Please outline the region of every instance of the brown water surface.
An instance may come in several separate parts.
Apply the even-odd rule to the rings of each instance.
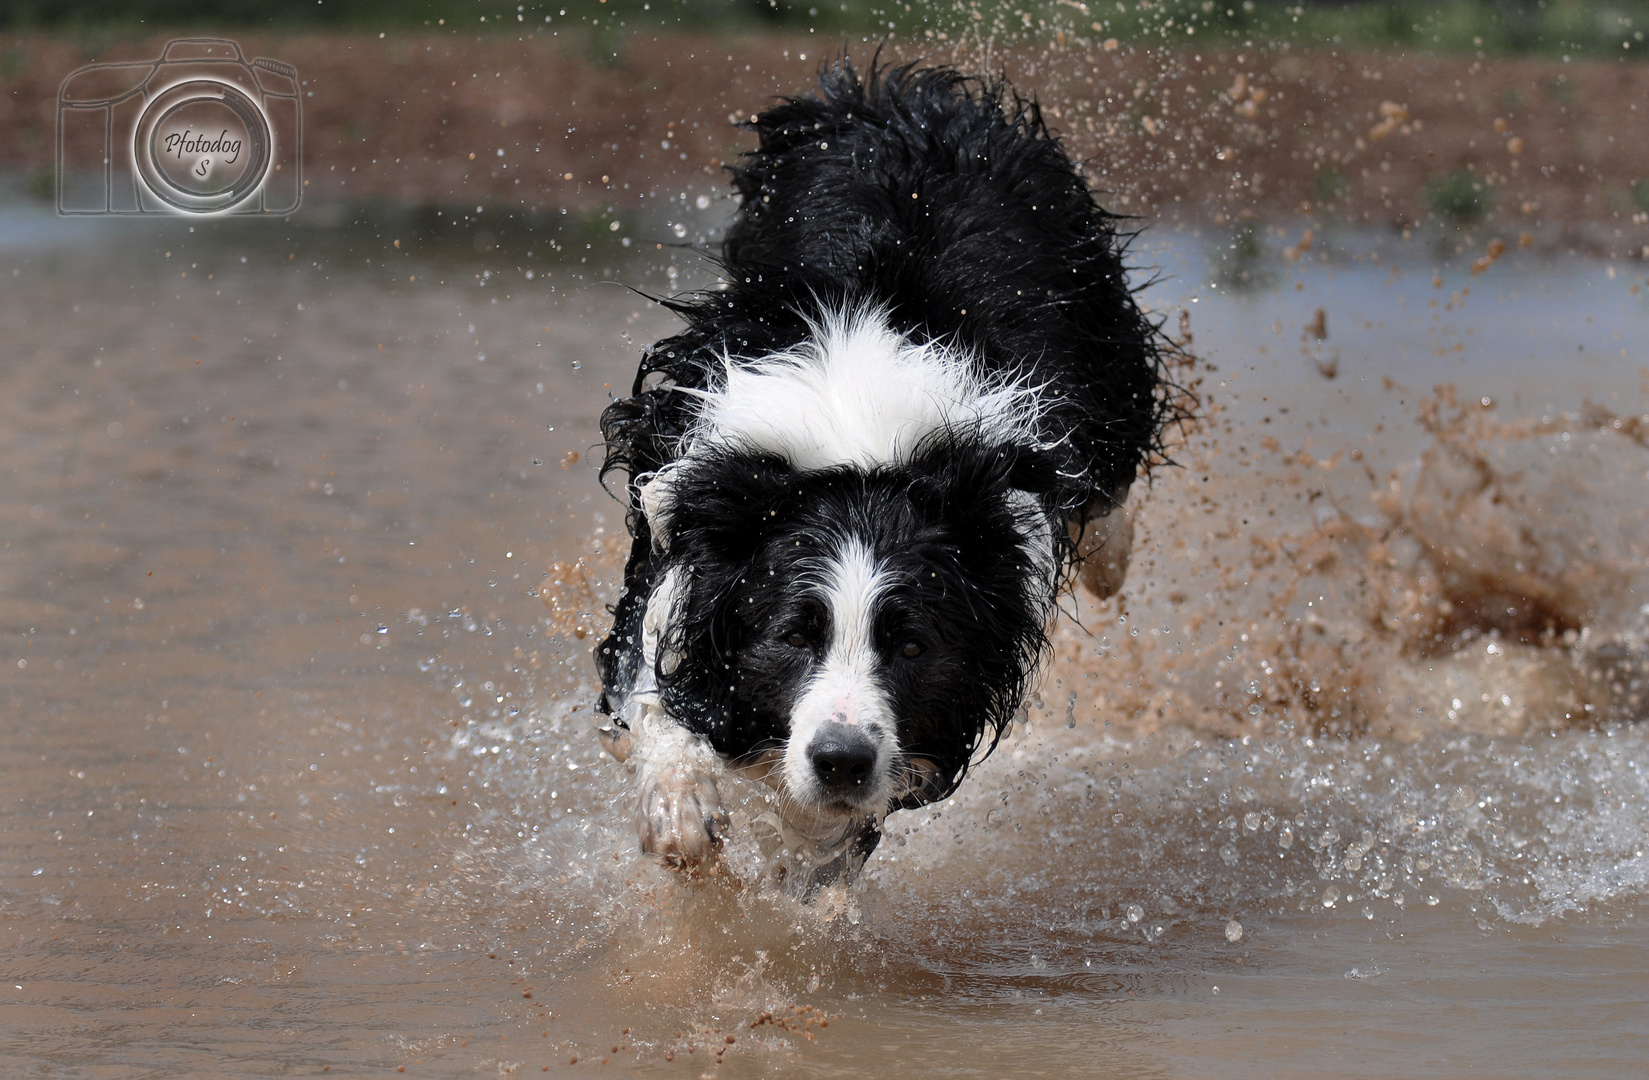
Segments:
[[[1326,261],[1233,297],[1193,236],[1161,236],[1139,254],[1172,272],[1155,302],[1189,309],[1207,419],[1143,504],[1138,558],[1123,606],[1080,604],[1026,718],[950,803],[896,816],[863,882],[808,907],[755,887],[755,852],[738,834],[721,877],[690,885],[640,858],[628,823],[627,778],[589,734],[590,647],[619,564],[623,516],[595,480],[595,416],[670,317],[609,279],[659,288],[703,274],[684,255],[530,254],[534,242],[399,249],[394,221],[331,230],[183,222],[83,225],[9,209],[0,218],[0,625],[0,769],[6,794],[0,855],[0,1054],[10,1075],[89,1077],[580,1074],[770,1076],[1636,1075],[1646,1057],[1648,748],[1631,688],[1644,656],[1648,314],[1633,264],[1505,262],[1480,279],[1415,243],[1348,236]]]

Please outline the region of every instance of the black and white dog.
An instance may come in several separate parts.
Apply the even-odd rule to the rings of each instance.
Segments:
[[[742,207],[724,242],[724,287],[672,304],[688,326],[645,355],[631,394],[603,414],[607,470],[627,471],[632,548],[611,633],[597,648],[608,749],[638,762],[637,822],[643,849],[682,867],[711,857],[727,824],[717,780],[730,765],[776,788],[785,847],[819,884],[863,863],[888,812],[947,797],[980,751],[992,748],[1019,707],[1046,643],[1058,593],[1076,570],[1102,596],[1116,590],[1126,566],[1132,530],[1121,504],[1172,410],[1162,377],[1162,339],[1130,295],[1117,231],[1030,102],[945,68],[856,72],[844,58],[822,71],[818,96],[787,100],[751,121],[761,144],[731,171]]]

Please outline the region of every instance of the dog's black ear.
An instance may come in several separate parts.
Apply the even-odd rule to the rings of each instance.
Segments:
[[[1058,461],[1050,454],[1033,448],[1009,444],[991,444],[972,439],[947,435],[928,441],[914,456],[910,466],[913,476],[910,496],[931,515],[942,520],[979,523],[1000,515],[1006,496],[1015,491],[1030,496],[1038,506],[1061,491]]]
[[[1043,451],[970,439],[930,443],[914,460],[907,496],[920,517],[932,527],[930,556],[953,571],[945,587],[922,603],[922,617],[932,620],[936,633],[965,643],[966,663],[948,675],[942,701],[921,712],[946,719],[914,733],[910,753],[933,759],[937,772],[931,788],[946,796],[962,778],[977,750],[993,748],[1012,719],[1045,645],[1048,610],[1057,584],[1050,572],[1059,562],[1065,532],[1049,525],[1062,489],[1055,459]],[[1052,566],[1041,545],[1052,542]]]
[[[742,564],[751,558],[778,506],[790,497],[796,485],[796,473],[786,460],[772,455],[728,453],[700,453],[657,475],[653,485],[664,485],[657,497],[659,525],[664,533],[663,542],[675,563],[703,566],[708,563]],[[643,495],[644,505],[654,490],[650,486]]]
[[[734,608],[739,586],[774,520],[782,518],[797,488],[797,475],[787,462],[775,456],[722,451],[698,452],[680,460],[668,470],[659,515],[667,530],[668,562],[683,569],[685,588],[673,632],[673,646],[682,660],[672,671],[660,671],[660,683],[667,709],[690,729],[706,736],[720,749],[727,750],[732,733],[733,688],[727,674],[743,644],[742,629]]]

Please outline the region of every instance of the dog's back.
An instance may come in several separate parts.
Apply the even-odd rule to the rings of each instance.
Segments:
[[[790,99],[753,120],[761,145],[732,170],[742,206],[723,247],[727,288],[679,306],[690,329],[652,349],[636,379],[637,396],[662,381],[693,389],[715,384],[720,355],[756,357],[789,349],[809,336],[809,319],[859,303],[884,307],[894,331],[965,348],[992,371],[1036,371],[1038,381],[1054,384],[1066,401],[1046,416],[1050,436],[1067,440],[1087,491],[1073,494],[1084,507],[1129,483],[1161,425],[1155,336],[1128,291],[1114,218],[1095,205],[1087,186],[1044,125],[1037,105],[943,68],[916,71],[908,66],[864,78],[843,61],[822,72],[818,96]],[[605,418],[614,464],[639,474],[667,463],[695,403],[682,395],[658,394],[629,408],[623,402]]]
[[[864,80],[844,64],[823,73],[818,97],[792,99],[753,121],[762,143],[733,174],[744,207],[725,244],[726,264],[734,277],[766,276],[771,299],[793,311],[863,298],[887,307],[894,330],[964,346],[992,369],[1034,370],[1070,395],[1069,407],[1046,418],[1060,437],[1071,437],[1098,493],[1131,481],[1142,447],[1155,430],[1155,409],[1140,407],[1157,389],[1150,340],[1125,282],[1116,233],[1055,139],[1046,132],[1038,107],[945,69],[900,69]]]

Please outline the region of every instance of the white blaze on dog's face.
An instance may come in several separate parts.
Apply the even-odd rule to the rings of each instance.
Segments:
[[[830,560],[824,591],[828,614],[828,633],[822,658],[794,704],[783,758],[782,781],[786,793],[808,810],[862,813],[884,809],[891,791],[891,775],[899,753],[897,719],[879,675],[881,663],[874,635],[875,610],[886,580],[865,545],[849,539]]]

